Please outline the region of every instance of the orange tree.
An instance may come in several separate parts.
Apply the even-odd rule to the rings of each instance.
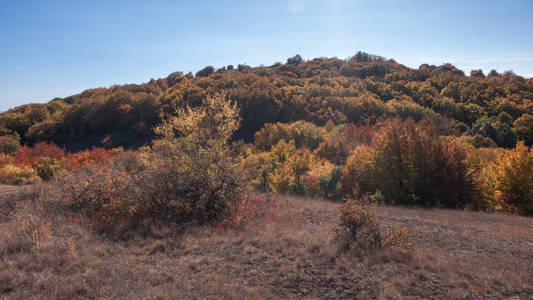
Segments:
[[[527,215],[533,215],[533,154],[523,142],[519,142],[515,148],[502,153],[494,166],[496,177],[496,195],[502,200],[516,209],[519,213]]]

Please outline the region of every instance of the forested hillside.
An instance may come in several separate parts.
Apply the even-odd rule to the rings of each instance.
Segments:
[[[390,59],[359,52],[349,59],[319,58],[305,61],[298,55],[288,59],[285,64],[277,63],[268,67],[250,67],[244,64],[235,67],[231,65],[216,69],[209,66],[193,74],[172,73],[166,78],[151,80],[143,85],[132,84],[92,89],[64,98],[57,98],[45,104],[29,104],[14,108],[0,115],[0,147],[9,149],[20,143],[30,145],[43,141],[52,142],[72,150],[86,149],[94,146],[135,148],[151,141],[154,136],[152,128],[160,122],[160,115],[188,105],[197,106],[209,95],[223,93],[240,107],[242,121],[240,129],[234,138],[250,142],[254,136],[266,123],[306,121],[322,126],[329,122],[336,125],[340,124],[373,125],[391,117],[411,118],[416,121],[426,119],[444,128],[469,137],[469,141],[477,146],[514,147],[517,140],[524,140],[527,146],[533,144],[533,79],[526,79],[509,72],[503,74],[493,71],[486,75],[481,70],[473,71],[467,76],[452,65],[433,66],[425,64],[416,69],[408,68]]]
[[[120,154],[125,149],[140,149],[137,168],[146,164],[157,169],[144,169],[146,178],[167,178],[157,170],[170,163],[160,157],[148,163],[143,156],[152,157],[151,150],[176,159],[174,167],[182,173],[187,164],[191,168],[183,178],[209,181],[224,169],[229,173],[220,184],[229,188],[236,184],[264,192],[341,199],[369,197],[371,202],[412,206],[500,210],[533,215],[533,153],[529,150],[533,140],[533,81],[509,72],[502,74],[492,71],[486,76],[478,69],[467,76],[451,65],[433,66],[425,65],[413,70],[386,58],[359,52],[349,59],[321,58],[305,61],[298,55],[269,67],[228,66],[215,70],[211,65],[193,74],[174,73],[165,78],[138,85],[128,85],[88,90],[80,94],[42,104],[31,104],[15,108],[0,115],[0,183],[21,184],[50,180],[56,173],[78,169],[94,163],[111,165],[117,161],[125,173],[114,178],[129,178],[132,168]],[[189,181],[179,195],[192,193]],[[231,175],[236,168],[243,171],[242,178]],[[214,167],[213,174],[206,174],[207,165]],[[160,138],[164,138],[167,148],[161,146]],[[104,182],[93,185],[106,188]],[[222,187],[213,187],[218,193]]]

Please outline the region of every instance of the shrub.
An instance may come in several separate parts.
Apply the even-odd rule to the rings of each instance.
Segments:
[[[347,200],[340,209],[340,219],[339,226],[336,231],[337,237],[341,242],[343,250],[347,250],[356,253],[366,250],[380,249],[383,245],[381,223],[379,222],[371,205],[361,203],[357,203],[353,200]]]
[[[64,211],[73,218],[77,219],[81,223],[86,224],[101,232],[116,233],[123,237],[127,230],[142,225],[148,221],[150,216],[146,216],[147,206],[145,200],[148,195],[141,179],[128,173],[118,164],[111,165],[88,165],[78,170],[66,172],[62,172],[51,180],[50,184],[44,185],[39,197],[50,207],[60,207],[59,211]]]
[[[56,189],[47,195],[51,199],[64,199],[61,203],[73,212],[81,214],[100,230],[111,231],[136,227],[141,227],[158,222],[177,224],[213,222],[229,215],[242,193],[243,178],[236,166],[235,158],[230,155],[228,142],[238,125],[238,111],[236,106],[224,101],[223,96],[206,99],[205,105],[195,109],[189,108],[178,110],[176,115],[168,115],[163,118],[163,123],[154,130],[161,136],[154,143],[153,152],[139,152],[138,157],[131,157],[131,153],[125,153],[108,165],[97,164],[83,167],[79,170],[59,177],[54,182]]]
[[[29,167],[22,166],[20,167],[12,164],[8,164],[0,169],[0,183],[7,184],[17,185],[28,184],[36,183],[40,181],[40,179],[35,170]]]
[[[44,180],[47,181],[51,179],[56,173],[62,170],[62,167],[60,161],[56,159],[47,157],[41,157],[38,162],[35,168],[39,177]]]
[[[239,125],[239,112],[236,105],[224,100],[224,95],[219,95],[206,100],[203,106],[194,109],[188,108],[178,110],[176,115],[165,117],[163,123],[154,131],[162,137],[154,143],[156,150],[170,170],[170,181],[163,181],[165,185],[172,184],[173,188],[166,193],[161,193],[161,197],[168,198],[168,194],[175,195],[185,208],[185,214],[198,221],[211,221],[224,215],[227,209],[231,209],[233,199],[241,194],[244,179],[241,173],[237,168],[238,161],[231,154],[229,142]]]
[[[271,151],[265,152],[253,153],[250,149],[241,163],[241,168],[245,174],[249,177],[252,187],[261,191],[266,191],[275,190],[280,193],[282,192],[276,186],[284,184],[280,181],[274,180],[277,182],[272,185],[271,178],[278,175],[274,173],[279,173],[287,160],[297,151],[293,141],[287,142],[284,140],[280,140],[277,144],[272,147]],[[285,192],[287,188],[280,188]],[[289,178],[294,178],[291,174]],[[283,180],[280,177],[279,180]]]
[[[71,170],[78,169],[87,164],[100,163],[107,163],[114,155],[115,152],[101,148],[95,148],[74,153],[67,152],[56,145],[52,143],[39,142],[32,147],[25,146],[21,147],[10,156],[0,157],[0,166],[10,163],[20,167],[26,167],[35,169],[40,177],[44,180],[49,180],[59,171],[64,169]]]
[[[93,149],[81,151],[76,153],[66,153],[64,157],[61,160],[61,161],[65,168],[72,170],[78,169],[85,165],[97,163],[104,163],[110,160],[113,155],[113,151],[100,148],[91,148]]]
[[[65,151],[54,144],[50,143],[41,142],[36,144],[32,147],[24,146],[20,148],[17,152],[13,154],[14,162],[18,165],[31,166],[35,166],[38,162],[41,157],[47,157],[55,159],[60,160],[65,157]]]
[[[268,190],[277,193],[286,193],[316,197],[322,196],[326,197],[334,190],[339,178],[339,172],[331,162],[319,158],[314,155],[306,148],[296,150],[293,142],[287,143],[283,139],[270,150],[272,151],[255,154],[250,154],[246,159],[244,165],[246,170],[251,171],[254,175],[252,181],[257,189],[264,191]]]
[[[12,156],[7,155],[2,153],[0,153],[0,168],[1,168],[8,164],[12,163]]]
[[[46,242],[52,238],[52,225],[50,216],[42,213],[39,209],[25,207],[25,208],[15,213],[13,222],[8,225],[15,225],[13,229],[14,233],[21,236],[25,240],[30,242],[40,248],[44,246]]]
[[[526,215],[533,215],[533,154],[523,142],[519,142],[514,149],[506,151],[506,153],[501,154],[494,167],[495,168],[497,197],[501,198],[505,203],[510,205],[516,209],[519,213]]]
[[[268,175],[276,168],[275,164],[273,154],[269,152],[251,153],[249,151],[241,161],[240,167],[243,172],[248,178],[251,187],[257,190],[264,192],[268,191],[269,187]]]
[[[376,216],[374,204],[369,204],[369,197],[363,197],[358,201],[350,199],[345,202],[341,207],[339,211],[339,222],[337,227],[335,228],[336,238],[341,244],[342,250],[351,252],[355,254],[364,254],[365,251],[373,251],[385,248],[389,248],[393,247],[413,251],[415,247],[410,243],[410,238],[412,231],[405,227],[399,228],[392,227],[384,230],[382,222]]]

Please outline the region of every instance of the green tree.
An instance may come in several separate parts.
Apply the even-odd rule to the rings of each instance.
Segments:
[[[198,77],[206,77],[213,73],[215,71],[213,66],[208,66],[198,71],[195,76]]]
[[[533,115],[527,114],[523,114],[520,118],[516,119],[513,123],[514,128],[518,136],[518,139],[525,141],[523,142],[528,146],[532,146],[533,144]]]
[[[20,147],[21,146],[18,140],[10,136],[0,136],[0,153],[7,154],[12,154],[16,152]]]
[[[295,65],[296,66],[303,62],[303,61],[302,57],[298,54],[296,54],[296,55],[287,59],[287,64],[291,65]]]
[[[32,144],[45,141],[51,141],[57,130],[57,123],[51,120],[47,120],[33,125],[27,130],[25,138],[28,142]]]

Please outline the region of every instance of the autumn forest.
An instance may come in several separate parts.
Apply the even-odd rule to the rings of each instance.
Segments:
[[[533,212],[531,186],[503,188],[510,184],[531,184],[531,178],[522,178],[523,182],[509,183],[514,168],[531,168],[531,157],[527,149],[533,142],[533,81],[511,73],[472,71],[468,76],[450,64],[435,66],[425,64],[413,70],[392,60],[361,52],[347,59],[319,58],[305,61],[298,55],[271,66],[250,67],[245,64],[224,66],[218,69],[208,66],[193,74],[172,73],[167,77],[139,85],[127,85],[93,89],[65,98],[57,98],[45,104],[29,104],[14,108],[0,115],[1,174],[4,181],[14,180],[12,172],[26,172],[21,180],[31,180],[31,167],[41,179],[48,180],[55,171],[72,168],[88,162],[102,160],[118,148],[131,150],[150,145],[157,136],[153,130],[165,116],[185,107],[200,107],[208,97],[221,97],[236,104],[240,111],[238,128],[231,138],[241,162],[251,174],[253,186],[258,190],[342,198],[351,193],[375,195],[381,201],[428,206],[463,207],[468,204],[485,208],[512,208],[528,214]],[[450,172],[438,175],[434,169],[421,170],[417,164],[432,161],[427,155],[443,155],[434,167],[444,171],[441,164],[460,164],[448,166],[452,175],[465,178],[450,178]],[[372,182],[370,173],[378,174],[386,171],[391,177],[408,176],[406,187],[385,181],[379,174],[380,182]],[[404,168],[392,159],[412,159]],[[437,185],[452,187],[451,194],[443,193]],[[509,195],[501,189],[513,190],[524,195]],[[289,166],[300,159],[302,166]],[[430,182],[426,184],[419,183],[423,177]],[[370,172],[365,177],[358,172]]]

